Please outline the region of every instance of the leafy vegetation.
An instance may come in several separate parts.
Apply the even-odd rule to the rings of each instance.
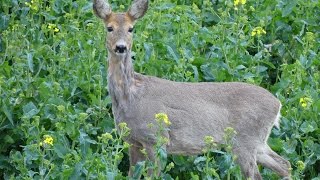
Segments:
[[[127,144],[119,140],[130,132],[123,123],[118,129],[118,134],[114,128],[110,99],[108,95],[106,78],[107,70],[106,58],[107,54],[104,44],[105,31],[102,23],[92,14],[92,2],[85,0],[30,0],[2,0],[0,7],[0,172],[2,179],[122,179],[127,175],[128,167]],[[293,179],[320,179],[320,64],[320,2],[316,0],[269,0],[259,1],[205,0],[201,1],[191,0],[153,0],[145,17],[136,24],[133,49],[135,71],[177,81],[218,81],[241,81],[255,84],[268,89],[280,99],[283,105],[280,129],[274,128],[268,142],[272,148],[291,162]],[[161,148],[161,137],[160,144],[157,148],[161,164],[155,165],[144,161],[135,167],[136,177],[147,176],[146,170],[151,167],[161,166],[163,179],[241,179],[240,169],[233,163],[234,159],[228,150],[228,146],[217,148],[208,136],[206,141],[211,150],[206,150],[202,156],[167,156]],[[128,0],[111,1],[114,10],[123,11],[132,3]],[[264,179],[279,179],[271,170],[260,168]],[[226,134],[233,135],[230,129]]]

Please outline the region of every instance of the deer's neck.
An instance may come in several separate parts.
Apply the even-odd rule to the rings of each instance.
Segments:
[[[131,102],[133,97],[133,93],[132,91],[134,88],[135,81],[134,76],[134,72],[130,53],[127,53],[122,57],[114,55],[111,53],[109,53],[108,62],[109,60],[108,75],[108,80],[109,92],[112,99],[113,107],[117,109],[124,109],[124,110],[128,107]]]

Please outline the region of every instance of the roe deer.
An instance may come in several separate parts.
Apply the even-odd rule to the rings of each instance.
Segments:
[[[274,125],[278,126],[281,104],[278,99],[266,90],[260,87],[240,82],[210,83],[206,82],[200,83],[193,83],[175,82],[145,75],[134,72],[131,57],[133,27],[136,21],[144,15],[148,8],[148,0],[135,0],[127,12],[123,13],[113,13],[109,4],[104,0],[94,0],[93,9],[97,17],[101,18],[105,24],[107,30],[106,45],[108,52],[108,87],[112,102],[112,109],[116,124],[126,122],[131,131],[127,141],[132,144],[129,151],[130,165],[129,175],[132,175],[132,166],[145,159],[140,149],[145,148],[149,159],[155,160],[155,153],[153,149],[156,140],[155,135],[156,128],[151,129],[148,124],[154,120],[154,115],[161,112],[167,114],[172,123],[165,135],[170,140],[165,148],[169,154],[177,154],[190,155],[201,154],[205,145],[204,136],[213,136],[216,143],[223,143],[224,128],[233,127],[237,133],[234,139],[233,153],[237,156],[237,162],[246,178],[257,179],[262,179],[258,169],[257,163],[276,171],[280,176],[290,178],[290,163],[272,150],[266,142]]]

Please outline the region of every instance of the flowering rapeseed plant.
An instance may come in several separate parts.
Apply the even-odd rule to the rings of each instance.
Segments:
[[[258,36],[258,37],[264,34],[266,34],[266,31],[261,27],[255,27],[251,33],[251,36]]]
[[[171,125],[171,122],[170,122],[168,117],[167,114],[163,113],[157,113],[159,114],[155,114],[155,116],[156,120],[160,123],[161,122],[163,122],[167,125]]]

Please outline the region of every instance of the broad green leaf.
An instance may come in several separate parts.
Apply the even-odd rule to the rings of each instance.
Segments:
[[[166,45],[167,50],[168,52],[175,61],[177,63],[179,63],[179,57],[178,56],[170,45]]]
[[[9,23],[9,15],[3,14],[1,12],[0,17],[0,30],[4,30],[8,27]]]
[[[266,71],[267,71],[268,68],[265,66],[260,65],[256,67],[256,69],[258,73],[262,73]]]
[[[7,106],[5,101],[3,101],[3,103],[2,110],[12,125],[14,125],[12,113],[12,110],[7,107],[9,106]]]
[[[205,162],[206,161],[206,157],[202,156],[197,157],[194,161],[194,164],[197,164],[201,162]]]
[[[291,14],[295,6],[297,5],[298,1],[296,0],[291,0],[286,2],[288,3],[285,5],[283,10],[282,11],[282,17],[286,17],[290,14]]]
[[[143,162],[139,162],[134,166],[133,177],[135,179],[140,179],[144,170],[145,166],[145,161],[141,161]]]
[[[271,136],[268,140],[268,144],[271,148],[272,149],[276,151],[281,151],[283,147],[283,140],[282,140],[279,138],[271,138]]]
[[[184,157],[185,156],[180,155],[176,155],[172,157],[173,161],[175,164],[180,166],[188,162],[187,161]]]
[[[115,180],[115,178],[117,175],[117,173],[113,172],[107,172],[107,179],[110,180]]]
[[[33,102],[31,102],[27,103],[27,104],[23,106],[23,114],[24,112],[23,116],[28,119],[32,118],[34,115],[38,114],[40,110],[35,106]]]
[[[294,152],[295,152],[296,147],[298,143],[299,142],[295,139],[290,139],[286,141],[283,146],[286,153],[290,154]]]
[[[301,124],[300,129],[303,133],[309,133],[315,131],[317,129],[318,129],[317,123],[314,121],[305,121]]]

